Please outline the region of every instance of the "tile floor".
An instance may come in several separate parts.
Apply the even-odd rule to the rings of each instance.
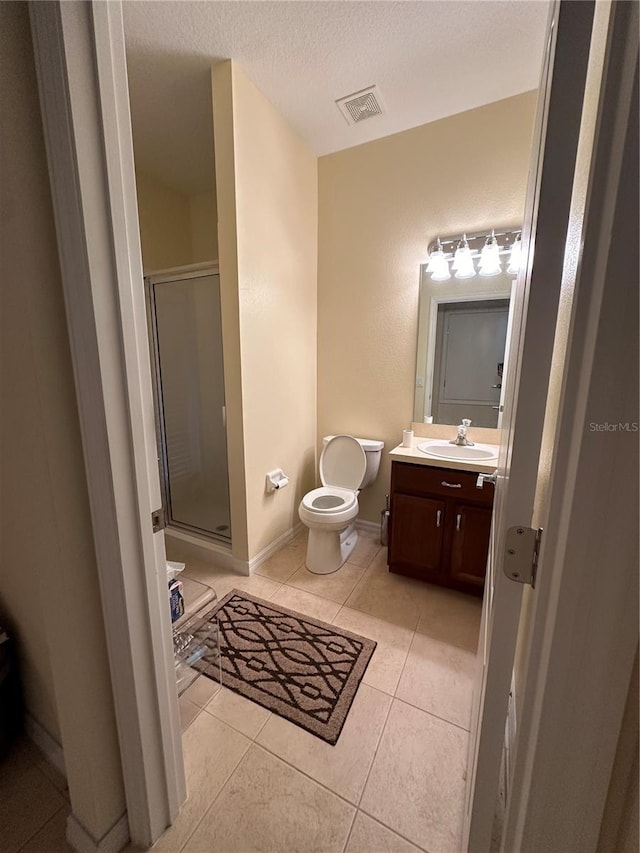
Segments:
[[[334,748],[298,727],[202,677],[180,699],[189,798],[178,819],[154,848],[169,853],[247,853],[251,851],[323,853],[455,853],[459,850],[475,656],[480,620],[480,600],[388,573],[385,551],[372,533],[360,531],[359,543],[347,564],[333,575],[315,576],[305,569],[306,530],[257,569],[253,577],[241,577],[198,561],[187,561],[186,575],[213,586],[220,598],[235,587],[374,639],[378,644],[359,689],[338,742]]]
[[[180,699],[185,764],[189,796],[177,820],[152,849],[161,853],[247,853],[251,851],[325,853],[455,853],[459,850],[474,663],[480,620],[480,600],[388,573],[385,549],[379,547],[374,535],[363,531],[352,557],[338,573],[326,576],[311,575],[304,566],[306,530],[247,578],[188,560],[186,575],[212,585],[220,598],[235,587],[374,639],[378,645],[362,681],[337,744],[334,748],[298,727],[201,676]],[[3,825],[0,849],[9,853],[69,853],[64,837],[69,805],[64,781],[46,764],[33,747],[23,741],[0,766],[0,799]]]
[[[66,781],[41,755],[37,749],[25,739],[17,743],[0,763],[0,850],[4,853],[69,853],[71,847],[65,842],[66,820],[70,810]]]

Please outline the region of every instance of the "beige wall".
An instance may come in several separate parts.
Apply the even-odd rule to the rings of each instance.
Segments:
[[[189,206],[192,252],[192,262],[197,263],[218,260],[217,217],[215,191],[211,190],[188,197]]]
[[[298,522],[297,509],[302,496],[314,484],[316,428],[317,159],[233,62],[225,62],[213,69],[213,92],[225,369],[229,431],[230,484],[232,507],[233,553],[240,559],[251,558]],[[265,473],[279,466],[291,477],[289,488],[265,495]],[[242,528],[242,507],[246,506],[246,533]]]
[[[125,805],[83,459],[44,147],[26,3],[1,3],[0,90],[3,99],[2,224],[2,344],[0,405],[3,413],[0,448],[1,496],[0,602],[18,639],[29,713],[63,746],[73,813],[93,837],[100,838],[124,812]]]
[[[361,494],[361,518],[377,521],[389,486],[390,465],[386,452],[399,442],[412,417],[415,373],[420,265],[425,262],[428,243],[437,236],[476,231],[496,225],[514,226],[522,223],[536,96],[533,91],[319,159],[318,369],[318,442],[324,434],[344,432],[385,441],[385,452],[377,483]]]
[[[190,205],[188,196],[170,188],[155,178],[137,171],[136,176],[140,233],[144,271],[148,272],[186,265],[193,263],[193,254],[191,230]]]
[[[145,272],[157,271],[191,264],[217,260],[218,255],[217,238],[217,215],[215,194],[212,189],[190,196],[172,189],[154,177],[138,170],[136,176],[141,243]]]

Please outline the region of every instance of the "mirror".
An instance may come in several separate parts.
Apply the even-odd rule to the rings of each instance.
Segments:
[[[416,376],[413,421],[457,425],[464,418],[470,418],[474,427],[500,427],[500,412],[505,356],[510,329],[510,305],[515,276],[505,272],[489,277],[475,276],[469,279],[451,278],[445,281],[434,281],[425,265],[421,268]]]

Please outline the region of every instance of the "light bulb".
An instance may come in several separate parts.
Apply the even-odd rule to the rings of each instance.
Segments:
[[[482,249],[480,259],[479,272],[481,276],[494,276],[500,274],[502,270],[499,253],[500,248],[494,231],[487,239]]]
[[[431,274],[431,279],[434,281],[444,281],[451,278],[451,274],[449,269],[449,265],[444,255],[437,263],[436,266]]]
[[[517,275],[520,269],[522,254],[521,234],[519,234],[514,242],[511,250],[507,272],[512,275]]]
[[[454,256],[454,261],[452,267],[455,273],[455,278],[462,279],[474,277],[476,273],[473,262],[470,249],[465,234],[459,243]]]
[[[429,260],[426,271],[431,274],[432,281],[441,281],[448,280],[451,276],[448,263],[444,254],[440,240],[438,238],[435,250],[430,253]]]

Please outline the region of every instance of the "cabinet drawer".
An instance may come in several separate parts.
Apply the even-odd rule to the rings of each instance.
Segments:
[[[426,466],[394,461],[392,468],[392,491],[419,495],[430,494],[458,500],[462,498],[482,505],[491,506],[494,495],[494,488],[493,484],[485,482],[481,490],[476,487],[477,477],[475,473],[444,468]]]

